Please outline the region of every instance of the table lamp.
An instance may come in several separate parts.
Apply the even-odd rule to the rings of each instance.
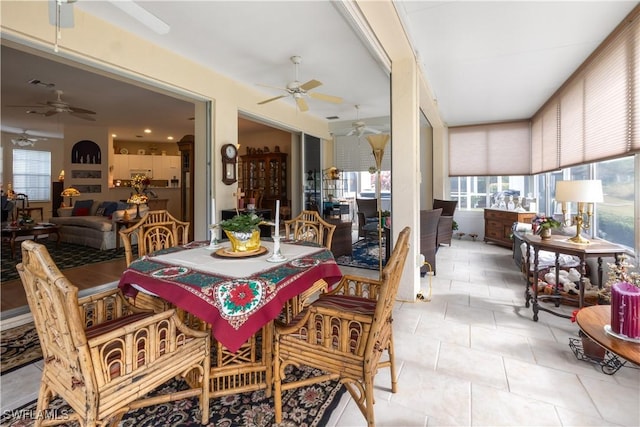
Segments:
[[[136,217],[132,218],[134,219],[139,219],[141,218],[140,213],[140,206],[141,204],[145,204],[148,202],[148,198],[145,194],[137,193],[133,193],[126,202],[128,203],[136,205]]]
[[[73,187],[67,187],[61,194],[62,197],[69,197],[69,206],[73,208],[72,198],[75,197],[79,196],[81,194],[78,190]]]
[[[578,180],[574,181],[558,181],[556,184],[555,197],[557,201],[562,203],[562,208],[563,220],[566,216],[567,202],[573,202],[577,203],[577,212],[570,225],[576,225],[576,235],[568,240],[574,243],[581,244],[590,244],[589,240],[581,236],[582,229],[589,230],[592,226],[591,221],[594,203],[603,202],[603,196],[601,180]]]

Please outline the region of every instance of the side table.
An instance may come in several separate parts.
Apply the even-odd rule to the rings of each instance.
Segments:
[[[15,243],[17,237],[33,236],[33,240],[37,242],[38,236],[54,234],[57,236],[56,247],[60,241],[60,226],[52,224],[44,224],[42,225],[38,225],[31,227],[26,227],[22,226],[18,227],[3,227],[1,231],[3,241],[7,241],[10,243],[11,253],[11,259],[15,258]]]
[[[614,373],[627,362],[621,361],[616,357],[622,358],[640,366],[640,344],[635,342],[627,341],[621,339],[610,335],[605,332],[604,327],[611,323],[611,306],[607,305],[597,305],[583,308],[576,314],[576,321],[582,332],[589,338],[615,356],[605,357],[600,363],[603,372],[610,375]],[[577,346],[575,342],[570,341],[570,345],[578,358]]]

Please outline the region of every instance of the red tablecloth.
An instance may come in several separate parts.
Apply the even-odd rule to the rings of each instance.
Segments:
[[[272,242],[261,242],[270,252],[259,257],[242,259],[220,259],[200,243],[163,250],[134,261],[122,275],[119,286],[126,295],[135,296],[138,290],[133,285],[156,295],[197,316],[212,325],[212,332],[215,338],[231,351],[235,351],[263,326],[278,316],[286,302],[310,287],[316,281],[323,279],[331,285],[339,280],[342,275],[331,252],[325,248],[282,242],[281,249],[288,260],[281,263],[272,263],[265,261],[271,254]]]

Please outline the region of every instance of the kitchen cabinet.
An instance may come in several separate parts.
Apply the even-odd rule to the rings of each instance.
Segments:
[[[180,156],[154,155],[144,155],[130,154],[126,155],[120,154],[115,154],[114,157],[113,179],[127,180],[131,178],[131,171],[151,171],[146,173],[155,180],[167,180],[169,183],[174,177],[178,180],[181,172],[180,165]]]

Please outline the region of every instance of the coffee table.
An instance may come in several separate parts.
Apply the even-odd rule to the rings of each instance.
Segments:
[[[10,242],[11,252],[11,258],[15,258],[15,242],[18,237],[33,236],[34,242],[39,237],[37,236],[53,234],[57,235],[56,248],[60,240],[60,226],[48,223],[42,223],[31,227],[19,226],[13,227],[9,226],[3,227],[1,232],[2,240]]]
[[[593,341],[614,355],[629,361],[640,366],[640,344],[615,337],[605,332],[604,327],[611,323],[611,306],[607,305],[594,305],[596,306],[582,307],[576,316],[576,321],[582,332],[586,335]],[[606,358],[601,364],[602,372],[609,374],[614,373],[626,363]]]

